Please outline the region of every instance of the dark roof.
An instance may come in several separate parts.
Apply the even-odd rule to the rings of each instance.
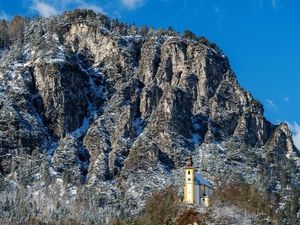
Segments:
[[[206,186],[213,189],[213,188],[210,182],[208,181],[197,172],[195,174],[195,184],[202,185]]]

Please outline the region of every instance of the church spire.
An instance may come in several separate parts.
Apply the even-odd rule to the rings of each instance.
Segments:
[[[190,155],[186,162],[186,167],[193,167],[193,160],[191,155]]]

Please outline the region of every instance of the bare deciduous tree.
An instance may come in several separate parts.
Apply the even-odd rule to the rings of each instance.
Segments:
[[[12,43],[13,43],[22,38],[24,33],[24,26],[25,28],[26,19],[24,17],[20,16],[15,16],[10,23],[8,29],[9,38],[11,42]]]

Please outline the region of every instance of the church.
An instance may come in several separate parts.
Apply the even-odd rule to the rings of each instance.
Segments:
[[[184,193],[184,202],[188,204],[191,204],[199,206],[209,207],[210,205],[210,198],[213,192],[213,186],[205,179],[200,174],[194,167],[192,157],[191,157],[187,160],[186,165],[184,171],[185,172]]]

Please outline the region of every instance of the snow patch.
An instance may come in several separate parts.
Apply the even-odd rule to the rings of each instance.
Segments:
[[[49,60],[48,58],[48,62],[51,64],[61,62],[65,62],[66,58],[65,60],[64,47],[61,45],[59,45],[59,46],[55,48],[56,49],[50,51],[45,54],[47,55],[51,55],[50,58]]]
[[[55,176],[59,174],[51,167],[49,167],[49,170],[50,174]]]
[[[49,59],[48,63],[52,64],[62,62],[66,61],[64,59],[56,58],[54,59]]]
[[[80,137],[88,130],[89,126],[90,123],[88,118],[86,116],[83,121],[82,126],[77,129],[71,133],[72,136],[78,138]]]
[[[36,179],[40,179],[41,178],[41,174],[39,173],[37,173],[32,176]]]
[[[121,38],[128,42],[133,40],[137,40],[143,37],[140,35],[129,35],[127,36],[121,36]]]
[[[217,147],[224,152],[227,150],[225,149],[219,144],[217,144]]]
[[[111,33],[106,27],[102,26],[100,26],[99,29],[100,33],[104,34],[108,34]]]
[[[70,190],[69,190],[71,195],[76,196],[77,194],[77,188],[75,187],[71,187]]]

